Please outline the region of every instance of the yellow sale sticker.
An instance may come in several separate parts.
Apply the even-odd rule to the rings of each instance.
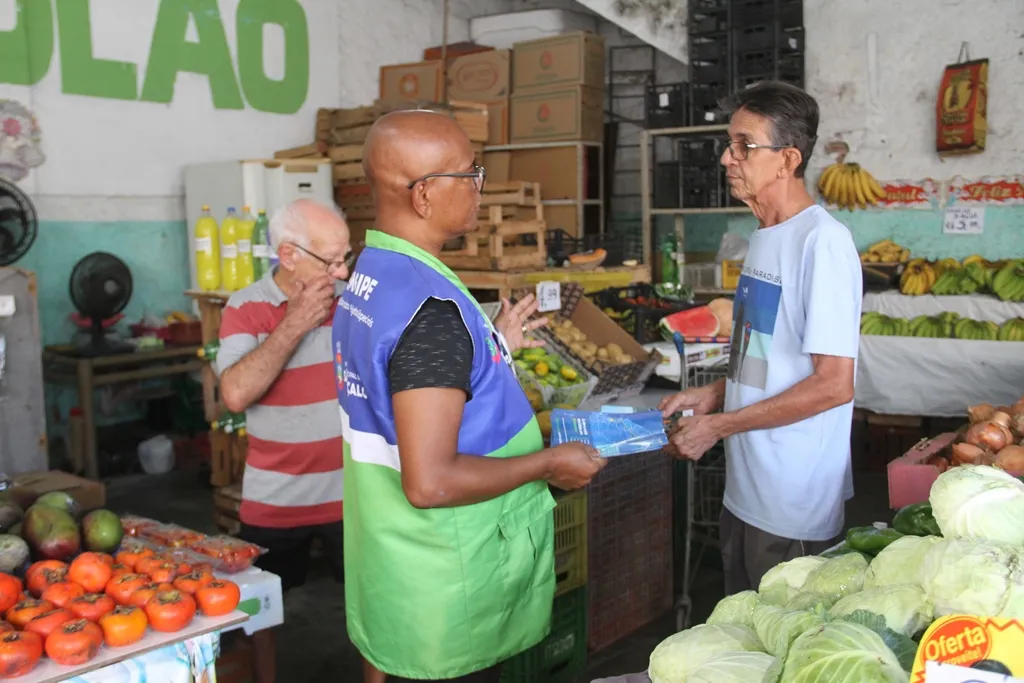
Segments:
[[[950,615],[938,619],[929,627],[921,641],[916,655],[911,677],[911,683],[939,683],[933,680],[935,671],[934,665],[929,671],[926,663],[931,662],[963,668],[964,681],[975,680],[994,680],[987,676],[971,677],[970,671],[993,674],[999,677],[1013,676],[1013,680],[1024,677],[1024,622],[1012,619],[986,618],[962,615]],[[954,680],[943,676],[942,680]]]

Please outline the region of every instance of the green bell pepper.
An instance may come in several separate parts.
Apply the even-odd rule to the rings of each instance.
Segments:
[[[894,529],[886,527],[882,528],[871,526],[853,528],[848,531],[846,537],[846,544],[852,549],[870,556],[875,556],[890,544],[905,535]]]
[[[898,511],[894,518],[893,528],[906,535],[925,536],[933,535],[941,537],[941,532],[933,516],[931,504],[927,502],[923,502],[906,506]]]

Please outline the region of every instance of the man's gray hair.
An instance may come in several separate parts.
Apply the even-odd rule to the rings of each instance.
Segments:
[[[318,207],[334,212],[342,221],[346,220],[343,211],[332,202],[328,204],[314,200],[302,198],[291,202],[275,211],[269,221],[269,237],[272,248],[276,253],[282,243],[291,242],[303,248],[309,249],[310,245],[308,234],[309,230],[309,222],[308,209],[312,207]]]

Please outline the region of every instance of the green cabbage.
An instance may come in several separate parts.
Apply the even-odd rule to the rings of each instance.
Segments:
[[[935,519],[944,537],[970,538],[1019,546],[1024,545],[1024,483],[1003,471],[989,466],[972,466],[966,465],[950,469],[938,477],[931,489],[929,498]]]
[[[864,580],[864,589],[900,584],[916,585],[925,589],[929,578],[923,575],[925,560],[928,553],[935,544],[941,542],[941,538],[933,536],[904,536],[883,549],[870,563]]]
[[[868,563],[864,556],[858,553],[850,553],[826,560],[809,574],[800,590],[805,593],[815,593],[830,598],[832,603],[845,596],[862,590]]]
[[[1005,606],[1009,595],[1011,573],[1016,565],[1018,556],[1015,550],[1002,544],[980,542],[967,539],[945,539],[930,550],[925,561],[925,575],[929,577],[926,589],[929,597],[933,603],[936,617],[954,614],[965,614],[990,617],[999,615]]]
[[[777,565],[768,571],[762,578],[757,589],[762,601],[779,606],[785,606],[802,588],[809,574],[815,569],[826,562],[825,558],[814,556],[803,556]]]
[[[862,610],[879,615],[885,619],[886,626],[896,632],[911,636],[924,629],[933,619],[933,606],[924,591],[916,585],[903,584],[868,589],[845,597],[838,601],[829,611],[831,617],[843,617]]]
[[[758,594],[754,591],[744,591],[739,593],[723,598],[716,606],[706,622],[709,625],[719,625],[728,624],[745,626],[753,629],[753,612],[755,607],[760,604]]]
[[[878,635],[866,627],[844,621],[834,621],[805,633],[796,639],[791,647],[779,683],[906,683],[910,675],[903,670],[895,656]]]
[[[743,626],[731,625],[700,625],[671,636],[660,643],[651,654],[649,673],[652,683],[686,683],[688,676],[695,669],[717,655],[727,652],[740,651],[763,652],[763,646],[752,629]]]
[[[771,656],[761,652],[738,651],[719,654],[694,669],[686,679],[686,683],[760,683],[764,680],[766,672],[777,661]]]
[[[830,607],[838,600],[839,596],[835,595],[807,592],[799,592],[787,603],[786,607],[791,610],[822,612]]]
[[[785,658],[791,644],[799,636],[808,630],[822,625],[826,622],[822,617],[810,612],[802,611],[796,611],[770,605],[762,604],[755,608],[753,612],[754,629],[768,654],[781,659]]]

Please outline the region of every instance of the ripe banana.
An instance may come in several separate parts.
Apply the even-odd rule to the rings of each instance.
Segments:
[[[937,279],[936,270],[931,264],[922,259],[916,259],[908,263],[900,279],[900,290],[903,295],[920,296],[930,292]]]
[[[875,205],[887,196],[884,188],[869,172],[858,164],[838,162],[825,168],[818,180],[818,188],[821,195],[827,202],[843,209],[852,210],[856,208],[862,209]]]
[[[903,263],[907,264],[910,260],[910,250],[890,240],[886,239],[872,245],[861,255],[861,259],[862,263],[886,263],[890,264]]]

